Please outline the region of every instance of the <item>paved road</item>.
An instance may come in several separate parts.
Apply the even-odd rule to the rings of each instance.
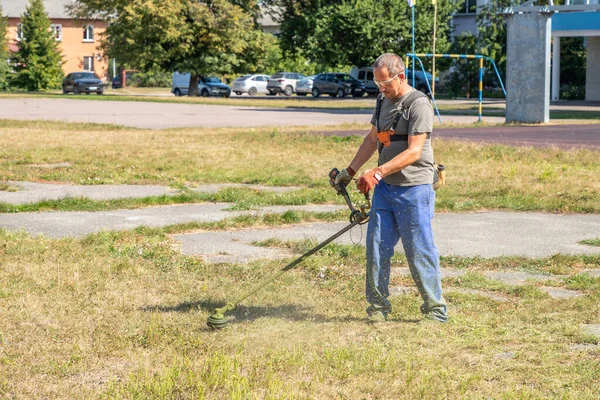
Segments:
[[[372,111],[368,110],[316,109],[278,109],[250,107],[170,103],[77,100],[68,98],[50,99],[0,98],[0,119],[37,120],[48,120],[70,122],[103,123],[150,129],[161,129],[183,127],[221,127],[226,126],[245,127],[268,126],[297,126],[336,125],[346,123],[369,123]],[[477,116],[443,116],[444,122],[471,123],[477,120]],[[504,118],[496,117],[485,117],[486,122],[504,122]]]
[[[494,127],[478,128],[448,128],[438,127],[434,129],[434,136],[446,139],[468,140],[472,141],[513,145],[544,147],[555,146],[563,148],[585,147],[592,149],[600,149],[600,124],[586,124],[584,125],[562,125]],[[324,131],[319,133],[329,136],[348,136],[357,135],[362,136],[367,132],[359,130],[342,130],[340,131]]]

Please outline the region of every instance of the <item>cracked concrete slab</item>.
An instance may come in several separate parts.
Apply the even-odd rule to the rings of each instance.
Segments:
[[[591,277],[600,278],[600,269],[587,269],[582,271],[581,271],[580,275],[583,274],[587,274],[591,276]]]
[[[465,288],[456,288],[451,287],[443,289],[446,292],[457,292],[467,294],[475,295],[488,298],[498,302],[507,302],[511,299],[508,296],[498,293],[475,289]]]
[[[134,229],[140,226],[159,227],[190,222],[214,222],[242,215],[262,215],[270,213],[280,214],[289,210],[300,211],[333,212],[345,207],[334,205],[276,206],[265,207],[258,210],[246,211],[226,211],[232,205],[228,203],[201,203],[195,204],[160,206],[129,210],[121,210],[94,212],[40,212],[30,213],[0,214],[0,228],[11,230],[25,229],[29,234],[38,235],[42,234],[49,237],[80,237],[103,230],[123,230]],[[220,248],[227,248],[222,242]]]
[[[390,286],[389,289],[389,297],[402,296],[400,295],[416,294],[418,290],[414,287],[400,286]]]
[[[600,340],[600,324],[583,324],[581,327],[582,332],[585,334],[598,337]]]
[[[538,288],[547,293],[551,298],[556,299],[568,299],[580,297],[584,295],[581,291],[572,290],[560,287],[545,287],[543,286]]]
[[[296,190],[300,189],[300,187],[281,187],[269,186],[253,184],[241,184],[228,183],[224,184],[216,184],[202,185],[195,188],[191,188],[192,191],[204,193],[214,194],[218,192],[219,190],[227,188],[243,188],[256,190],[261,191],[269,191],[279,193],[285,193]]]
[[[581,344],[576,344],[569,346],[570,350],[577,351],[588,351],[593,350],[600,349],[600,345],[590,344],[585,343]]]
[[[532,273],[521,271],[506,270],[502,271],[483,271],[483,275],[491,279],[495,279],[507,284],[514,285],[520,285],[524,284],[528,281],[536,281],[557,280],[565,277],[566,276],[549,275],[538,273]]]
[[[558,253],[567,254],[600,254],[600,247],[587,246],[577,243],[583,239],[597,237],[600,231],[600,215],[556,214],[504,212],[482,212],[462,214],[437,214],[433,222],[435,240],[440,254],[470,257],[498,257],[502,256],[545,257]],[[32,234],[42,234],[52,237],[81,236],[104,229],[111,230],[133,229],[139,226],[157,227],[188,222],[212,222],[241,215],[258,215],[262,213],[281,213],[287,210],[330,212],[346,209],[341,205],[279,206],[265,207],[258,211],[224,211],[230,204],[202,203],[151,207],[141,209],[94,212],[51,212],[0,214],[0,228],[15,230],[22,228]],[[200,232],[174,236],[182,243],[181,248],[183,253],[190,255],[209,256],[222,253],[234,240],[249,246],[252,242],[275,238],[286,241],[292,241],[310,238],[320,242],[347,226],[347,222],[334,222],[297,225],[274,229],[250,229],[228,233],[218,232]],[[348,244],[357,243],[364,244],[366,233],[366,224],[354,229],[336,240],[337,243]],[[249,258],[259,257],[266,252],[253,245],[256,254],[247,253]],[[395,250],[402,251],[400,243]],[[539,279],[552,279],[545,276]]]
[[[546,257],[556,253],[571,254],[600,254],[600,248],[577,244],[581,239],[600,232],[600,216],[590,215],[565,215],[534,213],[489,212],[487,213],[452,214],[438,214],[434,219],[433,226],[436,244],[441,255],[452,255],[472,257],[494,257],[507,256]],[[242,232],[200,232],[174,236],[181,244],[181,250],[184,254],[204,256],[209,262],[213,254],[217,254],[220,248],[228,247],[231,240],[236,240],[241,244],[251,245],[253,241],[262,241],[274,238],[285,241],[294,241],[312,238],[317,243],[326,239],[346,226],[344,222],[289,226],[275,229],[249,229]],[[366,226],[356,228],[337,239],[336,243],[346,244],[359,243],[364,244],[366,233]],[[553,278],[545,275],[539,277],[527,275],[505,276],[499,274],[498,278],[507,282],[531,279],[544,280]],[[395,251],[404,251],[399,243]],[[261,257],[258,252],[250,258]]]
[[[18,181],[10,181],[6,184],[12,188],[16,188],[16,191],[0,191],[0,203],[4,203],[16,205],[21,204],[29,204],[47,200],[58,200],[66,198],[81,197],[96,200],[109,200],[129,198],[140,198],[162,196],[171,196],[179,194],[181,190],[159,185],[79,185],[40,183]],[[201,185],[190,190],[197,192],[213,194],[224,188],[247,188],[262,191],[270,191],[281,193],[292,191],[299,187],[278,187],[249,184],[211,184],[209,185]]]

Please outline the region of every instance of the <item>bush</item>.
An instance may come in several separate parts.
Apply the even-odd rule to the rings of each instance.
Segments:
[[[560,89],[560,100],[585,100],[585,85],[562,85]]]
[[[148,72],[137,72],[133,74],[128,78],[127,85],[133,87],[155,87],[166,88],[171,86],[172,74],[170,73],[159,71],[152,71]]]

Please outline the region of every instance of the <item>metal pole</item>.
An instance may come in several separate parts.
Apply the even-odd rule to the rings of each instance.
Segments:
[[[434,0],[434,15],[433,36],[433,46],[432,53],[436,54],[435,53],[436,47],[435,48],[436,42],[436,38],[437,6],[437,1]],[[432,97],[436,96],[435,95],[435,88],[436,66],[436,59],[434,56],[432,59]],[[414,53],[414,48],[413,51]]]
[[[552,100],[555,101],[559,100],[560,96],[560,70],[561,56],[560,52],[561,42],[561,38],[558,36],[554,36],[553,39],[552,64],[552,82],[551,86],[552,92]]]
[[[414,2],[411,8],[412,12],[412,54],[415,54],[415,14],[414,12],[415,6]],[[415,85],[415,61],[413,56],[412,61],[412,87],[416,86]]]
[[[481,122],[482,120],[482,92],[483,84],[482,86],[483,80],[483,58],[480,58],[479,61],[480,66],[479,81],[479,117],[478,121]]]

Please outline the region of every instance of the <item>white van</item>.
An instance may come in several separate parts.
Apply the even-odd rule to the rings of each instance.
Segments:
[[[353,67],[351,70],[350,75],[361,82],[365,85],[365,90],[368,95],[377,95],[379,92],[379,90],[373,79],[374,79],[372,67]]]
[[[211,77],[201,76],[198,85],[198,95],[203,97],[214,96],[230,97],[231,89],[229,86],[223,83],[217,77]],[[174,72],[172,79],[172,87],[171,92],[176,96],[188,95],[191,75],[190,73],[186,73]]]

